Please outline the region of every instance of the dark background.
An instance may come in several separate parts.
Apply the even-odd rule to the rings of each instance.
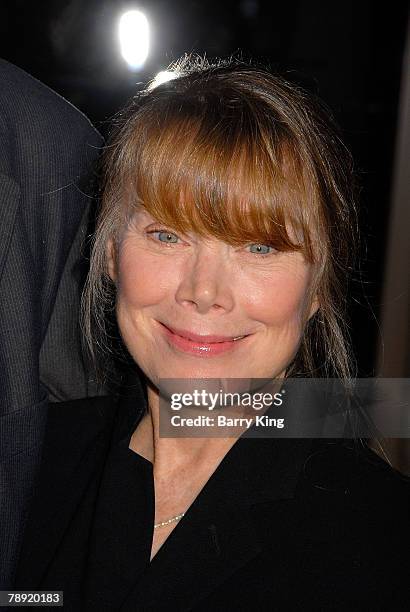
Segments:
[[[148,0],[132,3],[109,0],[43,0],[39,1],[15,0],[0,5],[0,56],[21,67],[50,86],[84,111],[104,134],[107,121],[142,84],[186,52],[206,53],[209,58],[234,54],[259,60],[319,95],[330,107],[342,128],[344,139],[353,154],[360,190],[360,220],[363,238],[360,267],[352,284],[352,336],[359,363],[359,376],[374,375],[376,345],[379,338],[380,298],[383,280],[398,102],[407,22],[407,3],[399,0],[389,3],[366,1],[321,2],[317,0],[278,3],[265,0],[218,1]],[[116,34],[117,21],[122,12],[134,7],[145,12],[151,27],[151,50],[143,69],[131,74],[120,55]]]

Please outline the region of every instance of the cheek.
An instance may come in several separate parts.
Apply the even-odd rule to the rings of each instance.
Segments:
[[[272,279],[265,279],[265,282],[254,285],[248,295],[248,311],[252,317],[269,327],[280,328],[297,324],[297,330],[302,326],[307,302],[307,289],[309,278],[307,274],[284,274],[275,275]]]
[[[170,285],[172,284],[172,270],[168,270],[163,261],[159,261],[156,257],[148,257],[140,251],[134,254],[132,249],[128,249],[120,256],[118,270],[117,299],[132,308],[141,308],[157,304],[168,294]]]

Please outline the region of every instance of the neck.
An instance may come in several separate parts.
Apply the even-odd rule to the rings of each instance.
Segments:
[[[226,438],[166,438],[159,435],[160,404],[158,391],[149,384],[148,389],[148,411],[132,435],[129,447],[153,463],[155,471],[167,472],[177,470],[189,465],[204,465],[215,462],[218,458],[222,459],[235,442],[237,438],[232,437]]]

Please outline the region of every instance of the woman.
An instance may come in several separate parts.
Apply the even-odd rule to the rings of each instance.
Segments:
[[[184,61],[175,67],[175,79],[159,86],[151,85],[120,116],[106,154],[106,178],[84,303],[86,335],[94,357],[110,356],[119,362],[123,349],[112,344],[116,335],[111,316],[114,309],[123,344],[133,363],[134,379],[112,397],[73,402],[50,409],[42,471],[28,524],[15,587],[63,590],[67,610],[198,610],[391,609],[403,609],[403,565],[382,556],[386,546],[401,548],[405,487],[398,474],[368,449],[354,451],[339,444],[319,444],[307,439],[249,439],[244,437],[168,438],[159,436],[160,400],[164,379],[282,379],[294,376],[332,376],[345,379],[352,374],[345,322],[346,280],[351,264],[355,227],[350,160],[319,104],[298,88],[264,71],[241,64],[192,65]]]

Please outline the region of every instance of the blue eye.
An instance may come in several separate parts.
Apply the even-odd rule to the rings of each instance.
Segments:
[[[179,238],[173,233],[168,231],[162,230],[155,230],[149,233],[156,234],[158,235],[158,240],[163,243],[169,244],[173,244],[178,242]]]
[[[273,250],[273,247],[263,244],[253,244],[248,246],[250,247],[252,253],[264,255],[270,254]]]

